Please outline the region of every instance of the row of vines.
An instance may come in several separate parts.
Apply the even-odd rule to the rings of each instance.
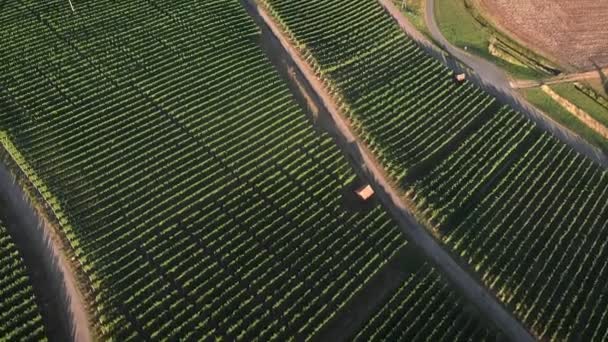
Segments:
[[[118,3],[102,1],[78,4],[77,14],[71,15],[58,3],[18,1],[5,4],[0,20],[12,38],[1,47],[2,84],[0,121],[8,149],[53,206],[92,284],[102,333],[117,340],[171,338],[188,340],[273,338],[306,337],[313,334],[406,243],[389,216],[380,207],[367,212],[349,212],[342,208],[342,190],[356,179],[330,138],[315,132],[257,45],[258,31],[238,1],[224,0],[207,2],[170,2],[139,1]]]
[[[24,262],[3,221],[0,217],[0,340],[5,341],[21,341],[46,340],[45,330],[39,308],[36,302],[30,279],[27,272]]]
[[[446,283],[437,272],[426,264],[415,273],[411,274],[407,280],[391,295],[385,305],[375,312],[366,325],[359,331],[353,340],[362,342],[369,341],[495,341],[499,338],[494,328],[476,314],[476,309],[467,305]]]
[[[102,1],[78,3],[75,15],[66,10],[63,3],[20,0],[4,3],[0,21],[4,28],[0,33],[0,135],[2,143],[53,209],[89,280],[103,338],[128,339],[235,340],[305,339],[315,335],[389,260],[407,245],[400,231],[381,206],[367,211],[349,211],[343,207],[344,190],[357,180],[330,137],[315,131],[259,48],[257,29],[237,0],[161,2],[146,0],[122,2]]]
[[[608,275],[608,257],[605,253],[608,193],[607,172],[539,129],[521,115],[502,105],[474,85],[457,86],[451,79],[449,70],[431,57],[400,31],[376,0],[305,0],[263,0],[265,5],[314,68],[336,98],[354,128],[390,174],[448,246],[459,255],[537,337],[550,340],[604,340],[608,335],[608,320],[603,283]]]
[[[51,207],[89,280],[102,339],[249,340],[310,339],[346,305],[370,279],[407,246],[405,239],[385,210],[377,206],[364,212],[344,208],[344,192],[356,182],[356,176],[329,136],[316,132],[258,46],[258,30],[237,0],[159,2],[152,0],[79,2],[73,15],[61,3],[20,0],[3,3],[0,55],[0,141]],[[449,313],[457,312],[467,322],[478,322],[477,316],[462,309],[460,296],[437,276],[430,285],[427,278],[416,275],[403,286],[429,287],[425,294],[451,298],[441,306],[447,310],[434,320],[449,324]],[[482,93],[470,87],[462,92],[463,98],[485,98]],[[461,125],[476,119],[472,108],[461,108],[469,117],[451,123]],[[472,324],[459,335],[472,336],[479,330]],[[429,297],[411,297],[424,308]],[[486,98],[481,109],[493,102]]]
[[[593,163],[552,138],[545,135],[514,165],[471,211],[462,222],[445,236],[445,241],[477,270],[485,283],[496,292],[502,301],[514,308],[515,313],[543,339],[566,340],[604,340],[608,334],[608,322],[605,317],[606,300],[603,288],[608,276],[606,246],[608,239],[608,174]]]
[[[306,56],[310,55],[320,75],[324,77],[327,86],[335,94],[354,128],[386,168],[390,175],[398,181],[404,179],[412,168],[425,160],[430,155],[461,139],[459,133],[486,120],[500,108],[494,99],[478,88],[467,84],[460,86],[452,81],[451,72],[438,61],[428,56],[412,41],[406,38],[397,26],[392,23],[379,4],[372,0],[342,1],[318,1],[264,0],[270,10],[283,25]]]

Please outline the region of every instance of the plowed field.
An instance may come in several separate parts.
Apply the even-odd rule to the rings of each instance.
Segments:
[[[594,63],[601,66],[608,66],[608,1],[584,0],[478,0],[484,12],[500,27],[518,38],[531,47],[535,48],[562,63],[571,65],[579,69],[585,70],[594,68]]]

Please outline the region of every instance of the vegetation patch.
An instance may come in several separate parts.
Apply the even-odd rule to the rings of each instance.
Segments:
[[[555,100],[557,101],[569,111],[575,115],[582,121],[599,133],[606,139],[608,139],[608,125],[606,124],[608,121],[608,109],[598,105],[598,103],[585,96],[575,88],[566,84],[558,84],[558,85],[551,87],[544,85],[540,87]]]
[[[594,145],[600,148],[604,151],[608,151],[608,141],[599,134],[579,120],[573,115],[539,88],[531,88],[529,89],[521,89],[522,93],[529,102],[544,112],[559,123],[570,129],[575,133]]]
[[[75,15],[58,3],[6,3],[0,19],[16,38],[0,47],[0,92],[2,143],[55,212],[77,258],[91,280],[101,333],[100,339],[135,340],[172,339],[281,340],[310,338],[407,244],[401,232],[383,208],[373,204],[357,212],[343,208],[343,190],[355,180],[355,174],[330,137],[316,132],[258,45],[259,30],[238,1],[224,0],[211,3],[183,2],[114,3],[106,1],[77,4]]]
[[[391,0],[397,8],[399,8],[401,11],[410,21],[417,29],[431,39],[431,35],[426,24],[425,19],[425,0]]]
[[[599,120],[608,120],[608,98],[597,92],[592,88],[577,82],[571,85],[579,92],[573,91],[572,86],[568,84],[553,87],[560,95],[571,98],[575,103],[580,104],[581,108],[585,108],[589,112],[593,114],[597,112],[601,113],[595,118]],[[584,94],[587,98],[582,97],[580,93]],[[601,109],[598,105],[602,107]]]

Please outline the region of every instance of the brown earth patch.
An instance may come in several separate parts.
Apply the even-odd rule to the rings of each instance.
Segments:
[[[559,61],[563,64],[571,66],[578,70],[592,70],[596,65],[603,66],[608,66],[608,1],[585,0],[477,0],[484,15],[490,19],[502,30],[520,40],[531,48],[539,51]]]

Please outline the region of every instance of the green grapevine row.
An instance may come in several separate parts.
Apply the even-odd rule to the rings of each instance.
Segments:
[[[117,340],[170,338],[187,340],[226,339],[304,339],[313,335],[407,242],[385,211],[378,207],[366,212],[353,212],[343,208],[343,192],[356,178],[330,137],[315,132],[258,46],[258,31],[238,0],[157,2],[152,0],[128,2],[99,1],[78,3],[75,15],[61,3],[18,0],[4,4],[0,19],[2,27],[0,53],[0,127],[3,143],[52,206],[90,281],[102,333]]]
[[[10,236],[5,225],[0,218],[0,340],[5,341],[46,340],[44,328],[40,311],[36,303],[30,279],[28,275],[22,258]]]
[[[518,147],[527,142],[526,138],[535,137],[538,131],[534,130],[531,122],[527,121],[519,114],[504,108],[464,141],[460,146],[431,170],[420,180],[413,185],[414,196],[419,208],[430,212],[429,216],[439,224],[444,224],[454,211],[463,207],[464,203],[470,200],[474,193],[486,184],[496,171],[500,171],[506,160],[516,154]]]
[[[606,171],[535,128],[520,115],[497,105],[495,100],[472,85],[458,87],[450,82],[448,69],[426,54],[404,35],[375,0],[305,0],[263,0],[269,10],[325,82],[358,132],[396,181],[413,179],[413,184],[404,184],[420,211],[434,224],[440,225],[446,243],[476,270],[482,279],[531,331],[545,339],[600,340],[608,338],[608,327],[603,290],[608,256],[603,253],[608,236],[604,234],[608,220],[606,210],[607,196]]]
[[[470,213],[465,220],[446,236],[445,240],[478,270],[484,282],[497,293],[503,301],[513,307],[516,314],[542,338],[553,339],[602,340],[608,332],[608,322],[603,314],[603,285],[608,274],[608,257],[604,252],[607,238],[606,231],[608,227],[608,174],[590,161],[545,134],[509,171]]]
[[[375,313],[367,324],[355,337],[354,341],[494,341],[498,338],[495,329],[485,326],[473,309],[467,307],[459,297],[434,270],[427,266],[423,266],[417,273],[413,274],[393,293],[388,301]]]
[[[467,84],[460,86],[452,82],[451,73],[440,62],[428,56],[410,40],[394,25],[376,2],[368,0],[343,1],[339,0],[328,1],[314,0],[303,1],[281,0],[263,0],[299,47],[304,48],[303,53],[314,62],[319,72],[325,79],[329,88],[336,93],[351,120],[353,126],[384,165],[389,173],[398,180],[405,176],[410,168],[438,150],[453,142],[460,131],[495,113],[495,100],[478,88]]]

